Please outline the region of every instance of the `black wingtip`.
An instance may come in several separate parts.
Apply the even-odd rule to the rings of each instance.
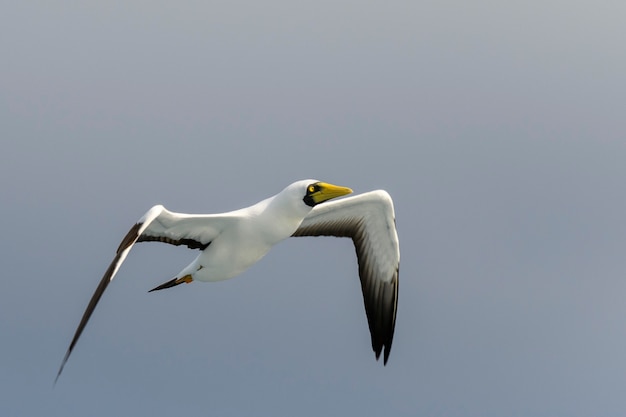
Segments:
[[[54,380],[53,387],[53,388],[55,387],[58,380],[63,369],[64,364],[63,366],[62,364]]]
[[[384,347],[383,362],[383,366],[386,366],[389,358],[390,350],[390,346],[386,345]],[[374,349],[374,351],[376,360],[377,362],[380,358],[382,350],[382,346],[379,350]]]
[[[71,353],[71,347],[66,353],[66,354],[64,357],[59,369],[54,381],[53,386],[53,387],[57,385],[56,384],[60,376],[69,357]]]

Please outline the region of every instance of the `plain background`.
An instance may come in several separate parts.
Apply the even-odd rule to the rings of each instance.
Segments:
[[[2,233],[0,300],[0,412],[8,416],[206,416],[622,416],[626,407],[626,256],[626,126],[626,55],[624,46],[626,3],[618,1],[285,1],[129,1],[98,2],[48,1],[4,2],[0,7],[0,229]],[[274,194],[294,180],[310,177],[351,187],[358,193],[384,187],[394,198],[401,245],[400,294],[396,335],[388,366],[373,360],[351,241],[327,238],[295,239],[280,244],[259,263],[233,281],[194,285],[148,294],[147,290],[169,279],[196,255],[185,249],[156,244],[137,245],[102,300],[55,388],[53,379],[86,304],[128,228],[154,203],[182,212],[212,213],[240,208]]]

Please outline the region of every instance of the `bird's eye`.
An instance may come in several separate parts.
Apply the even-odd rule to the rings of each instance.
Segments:
[[[316,189],[314,185],[310,185],[308,188],[308,192],[311,193],[315,192]]]

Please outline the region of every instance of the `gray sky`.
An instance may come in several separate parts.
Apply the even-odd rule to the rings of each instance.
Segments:
[[[623,388],[626,382],[626,222],[626,131],[624,116],[626,90],[625,3],[604,1],[478,2],[322,2],[170,2],[130,0],[86,5],[80,2],[10,2],[0,7],[0,175],[3,278],[0,285],[0,414],[17,416],[208,415],[231,416],[344,416],[348,415],[443,416],[622,416],[626,406]],[[292,181],[309,177],[349,186],[358,193],[384,187],[394,198],[402,252],[399,309],[395,340],[387,368],[373,360],[351,242],[327,237],[285,241],[238,279],[214,284],[196,284],[150,294],[146,291],[174,276],[196,253],[162,244],[138,244],[103,298],[55,389],[51,383],[87,302],[128,228],[155,202],[182,212],[218,212],[239,208],[276,193]]]

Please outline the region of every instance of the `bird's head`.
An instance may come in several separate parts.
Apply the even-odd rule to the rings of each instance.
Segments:
[[[291,184],[271,199],[271,206],[286,209],[290,216],[298,217],[300,222],[317,204],[322,203],[331,199],[352,193],[350,188],[338,186],[312,179],[297,181]]]
[[[352,193],[352,189],[315,180],[306,180],[298,182],[298,184],[301,189],[302,201],[308,206],[313,207],[318,204],[322,203],[331,199]]]

